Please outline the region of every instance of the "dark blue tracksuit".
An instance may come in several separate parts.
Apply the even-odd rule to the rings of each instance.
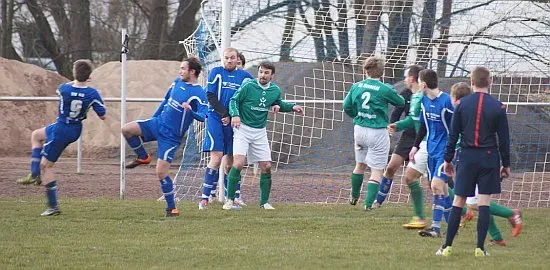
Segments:
[[[445,161],[451,162],[455,154],[455,147],[460,134],[461,138],[460,150],[456,167],[455,194],[464,197],[474,196],[476,184],[478,185],[478,194],[497,194],[501,192],[500,177],[501,158],[503,167],[510,167],[510,148],[508,124],[505,105],[488,94],[476,92],[463,98],[455,109],[445,155]]]

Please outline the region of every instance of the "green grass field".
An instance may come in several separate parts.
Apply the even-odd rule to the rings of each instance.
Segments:
[[[0,244],[0,269],[17,268],[89,268],[98,269],[111,268],[126,269],[159,268],[291,269],[346,268],[406,269],[547,269],[550,259],[548,248],[550,237],[550,209],[528,209],[524,211],[525,229],[520,237],[512,239],[507,221],[498,217],[498,222],[508,243],[508,247],[489,247],[490,258],[474,258],[475,228],[474,222],[460,233],[454,245],[454,256],[449,258],[435,257],[434,252],[444,239],[422,239],[415,232],[402,229],[401,224],[408,219],[411,211],[406,205],[391,205],[367,214],[358,207],[344,205],[307,205],[275,204],[276,211],[263,211],[251,205],[240,211],[222,211],[220,205],[200,213],[195,203],[180,203],[180,216],[175,219],[162,218],[164,202],[127,200],[94,200],[62,199],[61,204],[63,214],[55,217],[39,217],[45,206],[41,198],[9,199],[0,197]]]

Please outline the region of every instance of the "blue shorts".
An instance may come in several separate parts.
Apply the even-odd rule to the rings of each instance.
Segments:
[[[181,138],[179,139],[172,136],[166,136],[171,133],[169,130],[162,126],[156,117],[145,120],[140,120],[136,121],[140,127],[142,134],[141,138],[144,142],[157,141],[158,148],[157,153],[157,158],[171,163],[177,150],[181,143]]]
[[[62,153],[67,146],[75,141],[80,137],[82,129],[82,124],[66,124],[57,122],[49,125],[46,128],[46,140],[43,146],[43,149],[41,153],[43,157],[52,162],[56,162],[59,158]]]
[[[455,182],[455,186],[454,190],[456,195],[463,197],[470,197],[475,196],[475,189],[477,184],[479,194],[497,194],[501,192],[500,171],[500,157],[498,149],[463,148],[458,155],[457,161]]]
[[[223,126],[221,121],[221,117],[218,113],[214,112],[209,112],[206,121],[206,133],[205,138],[203,144],[203,152],[209,152],[213,151],[218,152],[223,152],[224,155],[233,155],[233,130],[230,124]]]
[[[434,178],[438,178],[442,180],[443,180],[446,184],[448,180],[448,176],[444,173],[444,168],[443,170],[444,164],[444,158],[443,156],[439,157],[435,157],[429,156],[428,159],[428,171],[427,169],[428,174],[428,178],[430,181]]]

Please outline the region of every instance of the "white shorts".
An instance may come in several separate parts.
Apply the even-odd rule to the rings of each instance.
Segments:
[[[409,161],[407,165],[407,167],[411,168],[415,170],[423,175],[426,175],[427,170],[428,156],[427,149],[427,145],[426,141],[422,141],[417,152],[416,153],[414,157],[415,159],[415,163]]]
[[[390,147],[390,139],[388,131],[385,128],[381,129],[376,129],[354,125],[355,155],[356,162],[366,164],[372,169],[384,169],[387,164]]]
[[[467,205],[477,205],[478,203],[478,197],[477,199],[478,192],[478,188],[476,184],[475,192],[475,196],[471,197],[467,197],[466,202]]]
[[[256,162],[265,161],[271,161],[271,152],[269,143],[267,137],[267,133],[266,128],[253,128],[245,125],[241,123],[240,128],[233,128],[234,135],[233,138],[233,155],[243,155],[247,157],[248,164],[252,164]]]

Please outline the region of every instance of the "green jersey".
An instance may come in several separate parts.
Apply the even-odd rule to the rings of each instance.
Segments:
[[[410,103],[410,109],[408,114],[406,118],[395,123],[397,127],[397,131],[399,131],[414,127],[416,132],[418,133],[420,125],[419,118],[421,111],[421,103],[423,95],[422,91],[419,91],[411,96]]]
[[[287,103],[281,100],[281,91],[278,86],[271,82],[264,87],[255,79],[247,82],[234,94],[229,103],[229,113],[231,117],[239,116],[242,123],[250,127],[257,128],[264,128],[267,123],[267,116],[271,106],[276,105],[280,105],[280,112],[288,112],[292,111],[295,104]]]
[[[369,78],[360,82],[353,84],[343,103],[343,108],[346,114],[353,118],[353,123],[356,125],[378,129],[387,127],[388,123],[388,103],[398,107],[404,107],[405,101],[403,97],[396,93],[392,87],[377,80]]]

